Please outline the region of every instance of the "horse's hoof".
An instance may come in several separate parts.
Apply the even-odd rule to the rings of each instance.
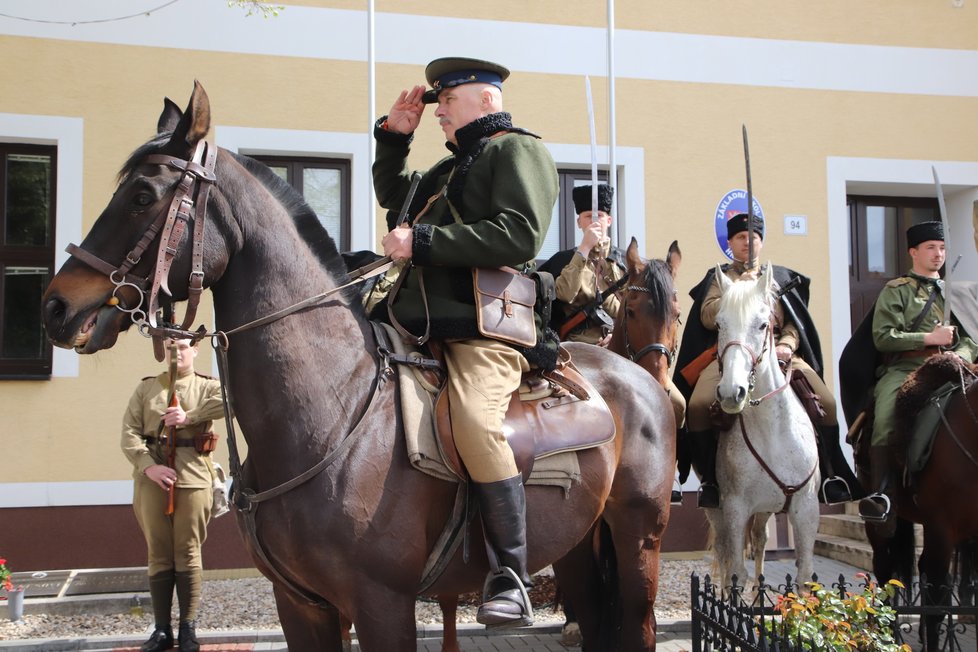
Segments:
[[[580,647],[582,644],[582,637],[578,623],[574,622],[567,622],[562,629],[560,644],[565,647]]]

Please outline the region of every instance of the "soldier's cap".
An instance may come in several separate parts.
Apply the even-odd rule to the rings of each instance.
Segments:
[[[592,210],[592,185],[575,186],[572,191],[572,196],[575,210],[578,215],[584,212]],[[597,187],[598,210],[611,214],[612,204],[614,193],[614,189],[607,184],[601,183]]]
[[[727,222],[727,239],[730,240],[737,234],[748,230],[748,213],[740,213],[730,218]],[[763,218],[757,215],[752,215],[752,222],[753,229],[760,237],[762,241],[764,238],[764,222]]]
[[[929,221],[916,224],[908,228],[906,233],[907,237],[907,244],[908,248],[915,248],[924,242],[933,240],[944,241],[945,237],[942,221]]]
[[[476,82],[491,84],[501,89],[503,81],[508,78],[510,71],[502,65],[484,60],[460,57],[447,57],[437,59],[428,64],[425,70],[425,76],[428,83],[432,88],[424,93],[421,101],[426,104],[437,103],[439,94],[445,89]]]

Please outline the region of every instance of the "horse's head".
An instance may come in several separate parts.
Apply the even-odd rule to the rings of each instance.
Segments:
[[[665,384],[668,372],[676,347],[680,311],[674,281],[681,259],[681,253],[675,240],[671,245],[666,261],[655,259],[648,262],[638,254],[638,243],[633,237],[626,252],[628,279],[610,347],[646,368],[661,384]]]
[[[717,265],[715,272],[722,292],[716,321],[718,328],[718,354],[721,376],[716,392],[721,408],[729,414],[739,413],[746,405],[754,386],[757,370],[769,353],[773,353],[772,319],[773,315],[772,296],[773,278],[772,267],[769,263],[758,280],[731,281]]]
[[[88,354],[114,346],[119,333],[134,323],[155,322],[156,308],[172,306],[172,301],[187,299],[218,276],[228,260],[205,241],[203,227],[207,191],[214,181],[213,169],[216,147],[205,147],[204,139],[210,128],[210,108],[207,95],[197,82],[185,112],[167,98],[157,125],[157,136],[135,151],[121,170],[118,187],[80,246],[71,245],[68,250],[72,255],[53,278],[42,299],[42,318],[49,338],[53,344]],[[207,239],[213,241],[213,228]]]

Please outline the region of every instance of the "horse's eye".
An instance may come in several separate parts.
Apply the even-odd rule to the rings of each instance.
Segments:
[[[153,204],[155,199],[150,193],[140,192],[135,195],[132,201],[135,206],[141,207],[145,207]]]
[[[759,330],[763,331],[767,329],[769,327],[769,323],[767,322],[763,322],[760,326]]]

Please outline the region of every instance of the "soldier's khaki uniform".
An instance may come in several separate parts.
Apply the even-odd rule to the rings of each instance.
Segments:
[[[168,494],[143,474],[149,466],[167,463],[166,449],[156,441],[158,427],[167,407],[169,372],[144,379],[137,387],[129,401],[123,420],[121,444],[122,451],[133,466],[134,490],[133,504],[135,515],[147,541],[149,575],[172,569],[179,572],[202,568],[200,549],[206,535],[206,526],[211,513],[214,470],[210,454],[198,454],[194,446],[177,446],[175,456],[177,477],[174,514],[170,517],[164,514]],[[222,396],[218,380],[191,372],[177,379],[175,389],[180,405],[187,414],[190,425],[175,427],[177,441],[193,441],[195,436],[209,430],[212,421],[223,417]]]
[[[800,342],[799,333],[794,323],[785,317],[782,305],[778,302],[774,307],[774,321],[775,346],[786,345],[795,353],[791,360],[792,367],[802,372],[819,398],[826,414],[818,425],[833,426],[837,424],[836,417],[836,402],[834,397],[817,373],[797,353]],[[716,388],[720,380],[719,363],[714,359],[699,376],[690,399],[687,416],[689,432],[705,431],[712,428],[709,413],[709,407],[716,398]],[[701,305],[700,319],[704,327],[713,331],[717,330],[716,320],[721,296],[719,283],[715,278]],[[735,261],[726,268],[725,274],[733,281],[740,280],[747,270],[741,261]]]
[[[874,390],[875,404],[872,446],[886,446],[895,429],[895,404],[897,392],[908,375],[923,363],[930,354],[937,352],[937,347],[924,347],[924,336],[943,320],[944,306],[944,280],[924,277],[911,272],[906,276],[895,279],[887,283],[877,300],[873,318],[872,332],[874,344],[879,351],[888,357],[888,361],[877,370],[877,383]],[[969,362],[974,362],[978,353],[978,344],[961,329],[955,318],[951,323],[957,327],[957,340],[950,350]],[[917,328],[911,332],[910,328],[926,306],[931,290],[936,285],[938,294]]]

